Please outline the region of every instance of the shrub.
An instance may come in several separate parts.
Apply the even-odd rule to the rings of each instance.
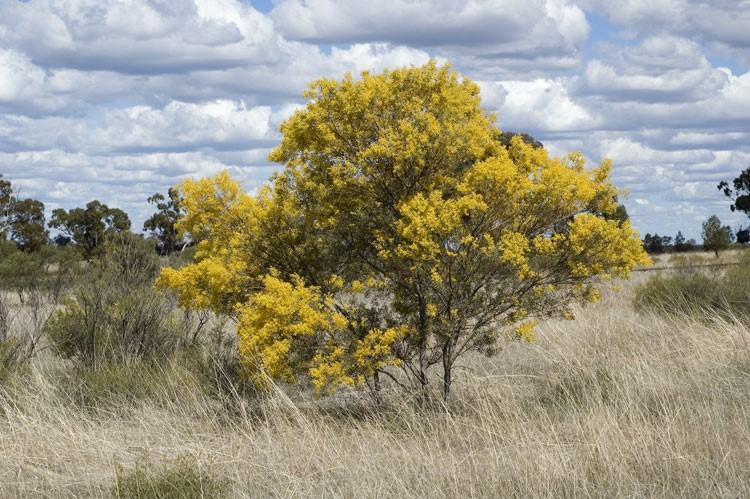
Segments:
[[[733,317],[743,320],[750,318],[750,256],[745,256],[739,263],[722,269],[707,270],[696,267],[686,267],[670,276],[656,275],[636,289],[634,304],[639,310],[652,310],[673,314],[686,314],[703,317],[709,317],[717,314],[729,318]]]
[[[153,288],[152,283],[159,269],[159,262],[152,244],[132,234],[122,233],[112,237],[103,245],[101,257],[90,264],[88,277],[64,303],[64,307],[55,313],[46,326],[46,331],[56,352],[62,356],[80,361],[90,367],[98,360],[121,363],[127,359],[142,359],[158,356],[166,356],[177,348],[180,329],[173,302],[167,296]]]
[[[17,332],[16,337],[19,343],[17,356],[29,360],[34,356],[46,324],[63,298],[79,270],[79,264],[73,252],[65,248],[44,247],[33,253],[27,253],[3,244],[0,248],[0,341],[10,336],[11,323],[16,322],[27,326],[22,330]],[[17,296],[19,306],[11,307],[9,301],[12,296]]]
[[[228,480],[215,476],[211,469],[203,466],[190,456],[180,456],[169,466],[158,468],[144,458],[138,461],[133,470],[125,470],[120,466],[116,464],[116,477],[112,492],[112,498],[123,499],[139,498],[144,499],[166,499],[219,498],[227,496],[231,488],[231,484]]]

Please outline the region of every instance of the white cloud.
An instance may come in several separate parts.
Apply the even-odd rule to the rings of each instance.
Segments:
[[[146,106],[142,106],[110,111],[104,117],[100,128],[95,130],[89,140],[93,147],[109,150],[177,149],[175,150],[196,149],[208,147],[222,147],[247,149],[251,144],[268,141],[271,137],[269,124],[272,112],[268,106],[248,108],[241,102],[220,100],[200,104],[172,102],[163,109],[154,109]]]
[[[750,3],[746,0],[622,0],[615,2],[608,0],[583,0],[579,3],[585,7],[594,7],[607,14],[612,22],[642,34],[669,33],[678,34],[722,49],[730,54],[744,58],[746,64],[750,64]]]
[[[597,127],[599,122],[598,118],[574,100],[570,95],[565,81],[558,79],[551,80],[545,79],[536,79],[529,81],[504,81],[500,82],[505,92],[502,104],[497,110],[501,127],[509,127],[515,130],[548,130],[563,131],[591,129]]]
[[[593,94],[606,95],[611,99],[659,102],[670,101],[692,101],[711,97],[719,91],[727,84],[729,77],[726,72],[712,67],[696,43],[686,39],[672,36],[647,37],[640,45],[619,49],[606,45],[602,50],[605,60],[595,59],[588,63],[584,75],[585,89]]]
[[[274,31],[271,21],[248,4],[234,0],[174,0],[169,3],[150,0],[36,0],[30,4],[14,1],[0,3],[0,18],[14,29],[5,31],[1,41],[24,49],[38,65],[56,68],[64,67],[87,70],[110,70],[133,74],[153,74],[167,71],[178,72],[199,68],[212,69],[234,67],[253,62],[272,62],[277,55],[280,38]]]
[[[548,47],[555,42],[561,42],[571,47],[583,42],[588,34],[588,26],[585,15],[581,9],[564,0],[511,0],[467,1],[447,0],[410,2],[402,0],[386,0],[377,3],[359,0],[283,0],[272,11],[272,17],[283,34],[292,39],[311,41],[339,42],[343,41],[358,42],[382,41],[420,46],[465,46],[472,50],[478,48],[511,46],[518,44],[528,47]],[[535,39],[528,34],[540,34],[547,29],[547,39]]]
[[[377,2],[362,0],[283,0],[277,4],[271,15],[280,32],[289,39],[318,43],[347,43],[380,42],[439,50],[458,62],[460,67],[483,67],[484,71],[498,72],[523,68],[527,71],[544,67],[550,69],[567,69],[579,63],[580,50],[588,35],[589,29],[585,14],[579,7],[566,0],[476,0],[464,1],[452,0],[422,1],[388,0]]]

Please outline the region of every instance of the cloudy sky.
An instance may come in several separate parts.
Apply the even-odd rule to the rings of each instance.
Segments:
[[[267,152],[279,140],[278,125],[303,103],[300,95],[307,82],[319,77],[423,63],[432,58],[448,61],[481,85],[484,107],[497,113],[501,129],[529,132],[557,154],[580,149],[593,161],[612,158],[615,183],[630,193],[625,202],[639,231],[673,234],[680,228],[688,237],[699,237],[700,222],[714,212],[733,227],[747,219],[733,214],[715,186],[750,165],[750,0],[302,0],[0,0],[0,172],[21,188],[22,194],[43,200],[48,208],[79,206],[94,198],[129,211],[137,230],[149,211],[144,199],[188,176],[204,176],[227,168],[253,191],[278,167],[266,161]]]

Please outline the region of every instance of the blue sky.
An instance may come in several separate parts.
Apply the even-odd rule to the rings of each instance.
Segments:
[[[580,149],[593,164],[611,157],[615,183],[628,194],[624,201],[639,231],[698,237],[702,220],[715,213],[732,226],[748,223],[746,217],[731,213],[715,185],[750,165],[750,0],[383,0],[376,2],[357,0],[6,0],[0,2],[0,171],[25,194],[43,200],[48,209],[79,206],[94,198],[129,211],[137,229],[150,211],[145,198],[190,176],[204,176],[227,168],[251,190],[264,183],[277,167],[266,160],[267,151],[279,140],[278,125],[304,103],[300,94],[308,82],[319,77],[423,63],[432,58],[448,61],[482,87],[483,106],[497,114],[501,129],[529,132],[542,141],[556,155]]]

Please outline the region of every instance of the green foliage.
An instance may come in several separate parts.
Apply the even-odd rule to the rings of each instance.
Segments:
[[[750,243],[750,228],[741,228],[736,231],[736,239],[737,243],[744,245]]]
[[[45,225],[44,203],[31,199],[19,199],[14,196],[12,184],[0,176],[0,240],[13,240],[19,248],[25,251],[34,251],[38,250],[47,244],[48,234]]]
[[[629,215],[626,208],[624,204],[618,203],[613,213],[609,214],[605,214],[605,218],[612,220],[615,220],[622,223],[630,219]]]
[[[670,247],[672,243],[672,238],[669,236],[661,236],[657,234],[652,234],[648,233],[644,236],[643,243],[644,247],[647,252],[651,254],[657,254],[662,253]]]
[[[20,251],[14,244],[0,241],[0,336],[8,334],[10,321],[13,321],[7,301],[9,296],[17,297],[19,307],[16,307],[16,316],[21,309],[25,315],[26,328],[18,339],[22,344],[20,356],[27,360],[34,356],[47,322],[66,293],[80,270],[80,263],[74,252],[67,248],[59,248],[44,246],[38,251],[32,253]]]
[[[498,142],[503,145],[506,149],[511,147],[512,139],[515,137],[519,137],[523,142],[532,147],[538,149],[543,149],[544,147],[543,143],[540,142],[530,135],[526,133],[522,133],[507,131],[498,133]]]
[[[732,182],[731,188],[729,183],[725,181],[720,182],[717,187],[728,197],[734,202],[730,205],[731,211],[740,211],[750,216],[750,166],[738,175]]]
[[[716,215],[712,215],[703,223],[702,227],[703,247],[707,250],[713,251],[718,258],[719,251],[726,249],[732,241],[733,235],[731,228],[728,226],[722,226],[720,220]]]
[[[85,208],[77,208],[67,211],[63,209],[54,209],[49,225],[50,227],[58,230],[68,237],[83,250],[87,257],[92,257],[97,247],[103,243],[108,235],[128,231],[131,225],[128,215],[123,210],[112,208],[95,200],[88,203]]]
[[[90,367],[98,361],[123,362],[129,359],[142,359],[157,356],[165,356],[174,351],[178,343],[179,326],[173,312],[174,306],[164,294],[153,288],[152,283],[159,270],[158,258],[151,243],[129,233],[120,233],[109,238],[102,248],[101,256],[90,263],[85,279],[65,302],[63,307],[54,314],[46,326],[46,331],[55,351],[65,358],[75,359]]]
[[[674,251],[679,253],[680,252],[687,252],[695,250],[695,242],[693,239],[687,240],[680,230],[674,238]]]
[[[184,455],[179,457],[169,466],[158,467],[144,457],[137,461],[134,468],[126,471],[122,466],[117,465],[115,483],[112,490],[112,497],[116,499],[217,499],[228,496],[231,490],[231,482],[214,474],[210,467],[206,467],[190,456]]]
[[[727,266],[725,270],[708,270],[699,267],[687,268],[670,276],[656,275],[637,288],[634,303],[637,309],[680,315],[690,315],[700,318],[710,318],[717,315],[745,320],[750,319],[750,256],[745,255],[739,264]]]
[[[31,199],[24,199],[14,201],[10,224],[11,226],[11,238],[23,251],[37,251],[48,243],[48,233],[45,227],[44,203]]]
[[[160,255],[167,255],[175,251],[182,249],[187,242],[181,236],[176,224],[184,215],[184,210],[181,205],[179,191],[173,188],[169,188],[166,198],[163,194],[157,193],[148,198],[148,202],[156,206],[157,211],[144,222],[144,230],[149,232],[159,241],[157,248]]]

